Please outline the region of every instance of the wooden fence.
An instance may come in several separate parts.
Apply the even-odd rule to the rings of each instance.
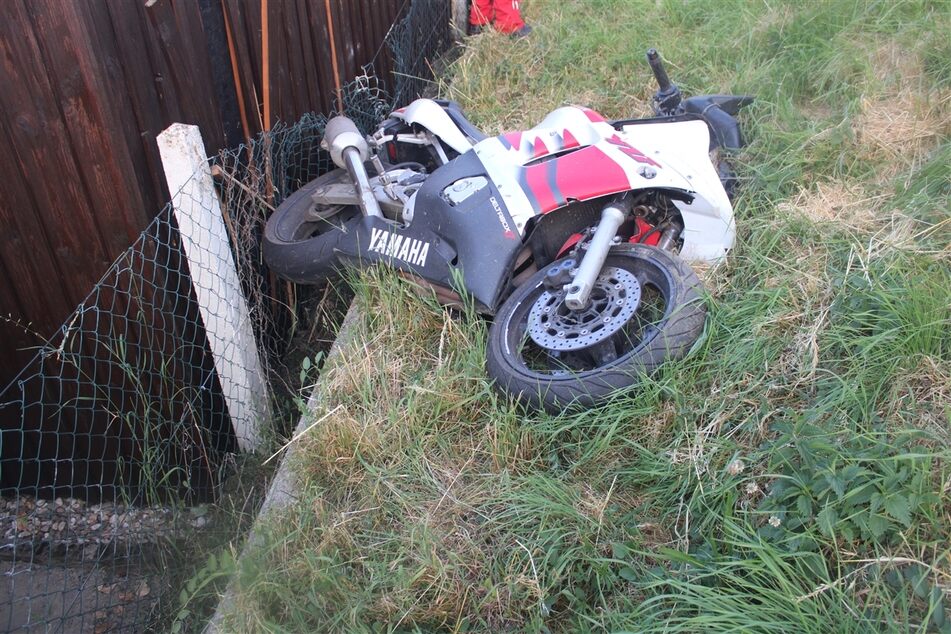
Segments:
[[[0,386],[4,386],[31,357],[36,346],[52,334],[93,286],[112,260],[128,246],[168,199],[154,137],[173,121],[198,124],[210,152],[237,144],[279,120],[292,121],[308,111],[328,112],[335,103],[337,89],[372,61],[383,78],[391,67],[383,39],[408,0],[2,0],[0,8],[0,221]]]
[[[294,121],[307,111],[328,112],[336,106],[340,88],[370,63],[384,80],[392,63],[383,40],[410,0],[1,0],[0,13],[0,220],[0,391],[34,358],[36,347],[54,333],[169,199],[155,136],[173,122],[198,124],[209,152],[236,145],[281,121]],[[128,433],[116,434],[107,418],[82,406],[103,395],[84,392],[84,376],[103,375],[103,368],[89,360],[89,367],[57,368],[48,381],[36,374],[22,385],[23,407],[0,402],[0,491],[31,489],[44,495],[69,493],[74,484],[117,481],[96,469],[116,469],[115,458],[136,453]],[[188,297],[187,280],[177,271],[143,296],[155,312],[167,294]],[[122,298],[122,269],[95,301],[129,303],[115,306],[119,321],[144,308]],[[208,376],[210,360],[200,344],[173,374],[176,381],[190,385],[189,371]],[[195,306],[170,308],[182,321],[181,341],[204,340]],[[128,378],[114,377],[101,387],[110,401],[129,402]],[[51,402],[69,403],[69,421],[52,406]],[[145,251],[127,256],[130,263],[140,262]],[[130,354],[137,342],[127,340],[122,354]],[[203,399],[221,399],[214,388]],[[65,425],[72,425],[72,434],[57,433]],[[40,368],[59,361],[51,358],[40,361]],[[146,376],[143,380],[159,384],[163,378]],[[202,406],[217,413],[221,404]],[[182,416],[169,404],[172,419]],[[147,252],[153,239],[140,243]]]

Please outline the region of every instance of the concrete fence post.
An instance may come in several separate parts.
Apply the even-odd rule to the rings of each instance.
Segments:
[[[260,425],[269,419],[270,411],[263,367],[259,357],[248,309],[229,243],[229,237],[222,215],[222,207],[215,190],[201,135],[197,126],[174,123],[156,137],[162,162],[194,289],[217,372],[239,447],[243,451],[256,451],[261,443]]]

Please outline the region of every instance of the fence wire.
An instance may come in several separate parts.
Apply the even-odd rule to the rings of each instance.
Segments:
[[[7,631],[94,632],[196,629],[213,606],[215,581],[226,576],[235,546],[257,511],[268,473],[261,462],[292,428],[305,359],[328,345],[346,299],[341,289],[298,286],[276,279],[264,266],[260,245],[264,222],[286,196],[333,166],[320,144],[327,117],[312,113],[292,125],[281,124],[249,144],[209,159],[217,199],[196,198],[186,184],[176,202],[223,218],[225,251],[213,247],[213,222],[183,236],[171,204],[162,210],[12,383],[0,395],[0,465],[6,482],[17,483],[0,491],[0,629]],[[388,92],[371,70],[345,87],[345,112],[369,131],[394,107],[433,90],[436,61],[451,43],[448,4],[435,0],[415,0],[387,37],[396,68]],[[222,331],[220,315],[232,315],[234,297],[244,297],[265,384],[270,417],[240,426],[222,388],[224,374],[244,376],[249,352],[231,344],[212,353],[208,340],[235,334]],[[189,257],[223,272],[233,262],[238,277],[216,276],[207,288],[194,289],[198,278],[189,268]],[[254,438],[242,437],[243,429],[256,429]],[[249,443],[260,448],[258,452],[241,451]]]
[[[446,53],[451,47],[455,33],[453,29],[451,1],[445,0],[414,0],[406,16],[391,29],[387,40],[394,60],[393,99],[395,104],[405,104],[420,96],[432,96],[437,88],[436,81],[442,69]]]

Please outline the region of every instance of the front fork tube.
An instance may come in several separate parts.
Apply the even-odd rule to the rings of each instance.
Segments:
[[[570,310],[583,310],[588,304],[592,290],[619,229],[630,213],[633,207],[633,201],[630,196],[618,201],[612,202],[603,208],[600,220],[573,279],[566,289],[565,304]]]

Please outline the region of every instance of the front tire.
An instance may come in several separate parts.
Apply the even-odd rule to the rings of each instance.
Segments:
[[[532,407],[556,411],[570,405],[596,406],[617,392],[635,386],[641,373],[653,373],[663,362],[684,357],[702,333],[706,311],[701,295],[702,285],[688,265],[670,252],[646,245],[621,245],[611,248],[598,283],[604,290],[585,315],[572,314],[559,304],[558,293],[546,288],[546,275],[554,264],[538,272],[517,288],[501,307],[490,329],[487,353],[487,372],[501,391]],[[604,326],[612,318],[624,318],[623,325]],[[601,341],[593,331],[600,328],[606,333]],[[587,347],[566,350],[579,342]]]

